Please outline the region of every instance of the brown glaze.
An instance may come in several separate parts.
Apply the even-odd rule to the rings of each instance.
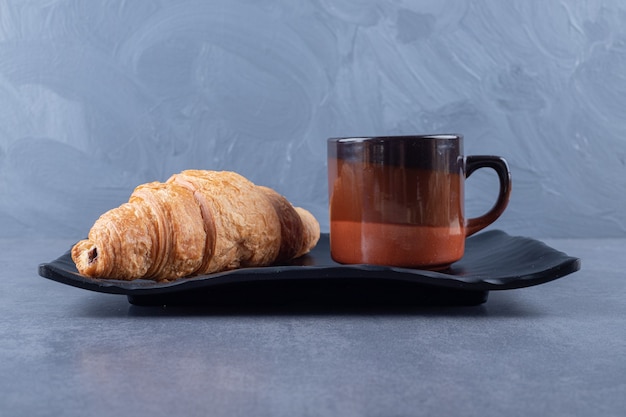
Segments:
[[[338,262],[346,264],[356,264],[363,263],[379,265],[389,265],[414,268],[442,269],[461,258],[464,251],[465,235],[462,228],[438,227],[396,224],[392,223],[378,223],[347,221],[338,221],[331,221],[331,230],[330,239],[333,259]]]
[[[328,177],[329,183],[331,256],[339,263],[364,263],[418,268],[441,269],[463,257],[465,238],[495,221],[505,209],[510,195],[510,178],[508,168],[501,157],[469,156],[466,170],[466,160],[462,154],[462,138],[457,135],[363,138],[337,138],[328,140]],[[482,167],[494,168],[500,177],[500,194],[497,202],[487,214],[474,219],[464,219],[464,180],[469,174]]]
[[[451,173],[446,171],[438,171],[377,164],[347,162],[343,160],[330,158],[328,162],[329,168],[329,179],[331,220],[365,222],[407,224],[425,226],[463,227],[463,179],[462,172]]]

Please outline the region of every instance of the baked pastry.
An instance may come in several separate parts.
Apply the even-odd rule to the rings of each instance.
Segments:
[[[195,170],[188,170],[172,176],[165,183],[155,182],[140,185],[133,192],[128,202],[103,214],[93,225],[86,240],[79,241],[71,250],[71,256],[80,274],[90,277],[130,280],[142,278],[161,281],[201,274],[206,274],[243,267],[265,266],[298,257],[310,251],[319,241],[320,225],[311,213],[301,208],[294,208],[286,198],[269,188],[256,185],[237,173]]]

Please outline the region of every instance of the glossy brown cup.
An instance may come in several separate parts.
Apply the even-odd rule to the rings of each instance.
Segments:
[[[328,166],[331,256],[336,262],[348,264],[371,264],[426,269],[445,269],[452,263],[462,258],[465,248],[465,238],[493,223],[504,211],[510,198],[511,178],[507,162],[499,156],[464,156],[462,135],[434,135],[339,138],[328,139]],[[466,219],[464,212],[464,181],[478,168],[491,168],[497,173],[499,180],[499,192],[496,204],[481,217]]]

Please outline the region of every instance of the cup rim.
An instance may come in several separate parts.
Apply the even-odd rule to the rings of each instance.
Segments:
[[[393,135],[371,136],[355,136],[333,137],[327,139],[328,142],[345,143],[377,142],[390,141],[415,140],[415,139],[424,140],[457,140],[462,139],[463,135],[454,133],[442,133],[440,134],[427,134],[405,135]]]

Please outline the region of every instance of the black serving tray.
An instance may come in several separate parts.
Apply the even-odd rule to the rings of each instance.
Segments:
[[[52,262],[39,265],[39,274],[43,277],[78,288],[99,292],[126,295],[130,303],[136,305],[238,305],[242,306],[288,304],[385,305],[478,305],[487,301],[489,290],[509,290],[542,284],[570,274],[580,269],[580,259],[569,256],[531,238],[511,236],[500,230],[491,230],[467,238],[465,256],[445,271],[433,271],[370,265],[342,265],[331,260],[328,234],[322,234],[319,243],[309,254],[284,264],[266,267],[240,269],[213,274],[197,276],[164,283],[147,280],[124,281],[120,280],[85,278],[78,273],[68,251]]]

